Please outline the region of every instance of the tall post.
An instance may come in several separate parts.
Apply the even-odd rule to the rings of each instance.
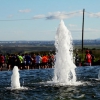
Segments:
[[[83,9],[83,16],[82,27],[82,56],[83,54],[83,44],[84,32],[84,15],[85,9]]]

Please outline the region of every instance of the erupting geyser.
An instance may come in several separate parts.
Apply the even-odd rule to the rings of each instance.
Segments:
[[[56,58],[55,65],[53,81],[59,83],[64,83],[68,85],[74,84],[75,81],[76,83],[76,76],[75,69],[76,67],[74,63],[73,62],[73,52],[72,39],[70,31],[68,30],[63,21],[62,19],[60,23],[61,24],[59,24],[55,38],[56,55]]]
[[[19,77],[20,79],[19,74],[19,70],[17,66],[14,66],[13,71],[13,73],[11,77],[11,88],[14,89],[19,89],[20,88],[20,84]]]

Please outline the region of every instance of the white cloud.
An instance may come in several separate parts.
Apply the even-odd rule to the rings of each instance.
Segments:
[[[69,27],[77,27],[77,25],[71,24],[69,24]]]
[[[96,33],[100,32],[100,30],[98,29],[89,28],[85,28],[84,31],[85,32],[91,33],[89,32],[93,33],[98,32]],[[78,32],[82,32],[82,29],[81,28],[77,29],[79,28],[75,29],[70,28],[69,30],[72,32],[76,32],[74,33]]]
[[[71,12],[67,13],[65,12],[61,12],[57,11],[59,12],[49,13],[48,16],[47,15],[46,19],[65,19],[70,18],[75,16],[79,16],[83,13],[81,13],[82,11]]]
[[[100,30],[98,29],[88,28],[84,30],[87,30],[85,31],[96,32],[100,32]]]
[[[48,19],[63,19],[68,18],[68,15],[67,17],[65,12],[55,12],[53,13],[49,13],[47,17],[45,18]]]
[[[87,13],[89,17],[100,17],[100,12],[94,13],[85,12]]]
[[[100,34],[99,36],[100,30],[99,29],[95,29],[94,27],[94,29],[90,28],[85,28],[84,31],[84,39],[98,39],[96,38],[100,37]],[[69,29],[72,35],[73,39],[81,39],[82,37],[82,29],[81,28],[77,29],[79,28],[75,29],[69,28],[71,29]]]
[[[71,12],[59,12],[61,11],[54,12],[50,12],[46,15],[37,15],[33,17],[33,19],[37,19],[46,18],[47,20],[58,19],[66,19],[77,16],[82,16],[83,15],[83,11],[81,10],[77,11]],[[87,15],[88,13],[89,17],[100,17],[100,12],[96,13],[90,13],[86,12]]]
[[[34,19],[38,19],[45,18],[45,15],[37,15],[32,18]]]
[[[32,11],[29,9],[25,9],[23,10],[19,10],[20,13],[28,13]]]
[[[78,10],[80,11],[65,13],[67,12],[63,12],[57,11],[59,12],[52,12],[54,13],[50,12],[49,12],[47,16],[43,15],[37,15],[32,18],[36,19],[45,18],[48,20],[57,19],[65,19],[70,18],[75,16],[79,16],[82,15],[82,11]]]
[[[12,13],[11,15],[8,15],[8,18],[12,18],[13,17]]]

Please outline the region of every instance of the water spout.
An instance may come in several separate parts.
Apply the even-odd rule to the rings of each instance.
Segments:
[[[72,41],[72,37],[70,32],[65,25],[63,20],[62,19],[58,27],[55,38],[55,43],[56,53],[56,57],[54,73],[53,81],[55,82],[64,83],[69,84],[67,85],[74,83],[72,82],[76,82],[76,78],[75,69],[76,67],[74,63],[73,62],[73,50]]]
[[[17,66],[14,66],[13,71],[13,73],[11,77],[11,88],[14,89],[19,89],[20,87],[20,83],[19,78],[20,78],[19,74],[19,70]]]

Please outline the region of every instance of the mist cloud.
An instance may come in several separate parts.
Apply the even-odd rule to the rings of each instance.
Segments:
[[[29,9],[25,9],[23,10],[19,10],[20,13],[28,13],[32,11]]]

